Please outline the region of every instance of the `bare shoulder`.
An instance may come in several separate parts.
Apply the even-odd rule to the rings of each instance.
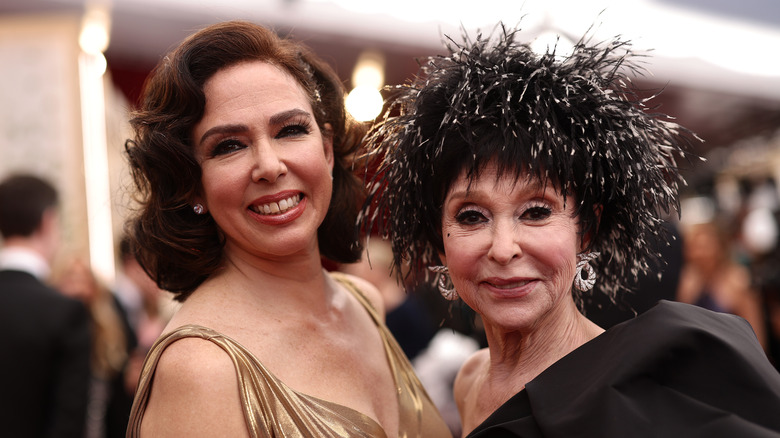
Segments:
[[[378,313],[383,317],[385,316],[385,308],[383,299],[381,293],[378,288],[369,281],[353,275],[344,273],[340,273],[340,275],[347,279],[355,285],[365,296],[371,303]]]
[[[478,412],[478,394],[480,391],[480,377],[485,370],[485,366],[489,361],[489,353],[487,348],[478,351],[471,355],[463,364],[455,379],[453,387],[453,394],[461,419],[464,432],[467,433],[474,429],[483,419]]]
[[[485,369],[485,365],[489,360],[489,352],[486,347],[475,352],[464,362],[455,378],[453,389],[453,395],[459,407],[471,392],[478,377],[481,371]]]
[[[165,437],[174,436],[202,437],[209,436],[248,436],[247,428],[244,420],[238,387],[238,381],[233,364],[226,352],[212,342],[198,338],[183,338],[169,345],[161,356],[156,370],[147,408],[142,421],[141,430],[143,436]]]

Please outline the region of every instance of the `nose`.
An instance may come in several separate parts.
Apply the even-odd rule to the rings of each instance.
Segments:
[[[522,255],[522,250],[519,241],[519,229],[513,224],[506,222],[498,223],[493,227],[491,245],[488,253],[488,257],[501,265],[505,265]]]
[[[264,181],[273,183],[281,176],[287,173],[287,167],[283,158],[273,145],[266,141],[261,141],[256,143],[256,147],[253,148],[253,160],[251,176],[254,182]]]

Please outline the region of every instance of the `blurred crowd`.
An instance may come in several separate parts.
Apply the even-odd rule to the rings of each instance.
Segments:
[[[32,175],[13,175],[0,183],[0,232],[3,238],[0,251],[0,326],[6,334],[0,381],[0,418],[4,425],[4,436],[44,436],[100,438],[125,436],[131,406],[145,354],[164,328],[176,305],[156,285],[139,265],[125,239],[121,239],[117,252],[119,263],[118,282],[109,286],[98,279],[86,260],[62,244],[57,190],[48,181]]]
[[[100,283],[84,259],[77,257],[69,258],[53,272],[52,283],[58,291],[83,303],[88,310],[92,336],[90,362],[90,376],[85,437],[120,437],[125,435],[127,421],[144,358],[154,342],[162,332],[176,305],[150,278],[136,260],[127,240],[121,239],[117,255],[120,262],[120,269],[116,284],[111,287]]]
[[[683,200],[680,228],[683,239],[684,257],[677,299],[714,310],[736,314],[750,322],[759,340],[776,368],[780,369],[780,263],[780,247],[778,240],[780,225],[780,200],[776,182],[772,177],[754,178],[714,184],[714,189]]]

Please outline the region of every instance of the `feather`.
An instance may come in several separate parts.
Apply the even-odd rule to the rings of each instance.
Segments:
[[[519,179],[529,176],[558,189],[566,197],[574,198],[583,233],[593,231],[591,250],[602,254],[594,263],[598,280],[593,293],[604,293],[614,300],[618,293],[629,289],[639,273],[660,262],[646,242],[663,237],[662,214],[679,210],[678,187],[685,182],[677,170],[676,159],[690,159],[689,147],[698,137],[648,105],[656,95],[640,97],[640,90],[633,88],[631,77],[645,74],[629,44],[618,37],[594,44],[587,34],[581,38],[568,57],[557,56],[554,51],[539,55],[516,39],[519,29],[508,29],[501,23],[490,36],[477,35],[472,40],[464,30],[460,44],[447,36],[444,42],[448,55],[429,57],[413,80],[404,85],[386,88],[392,92],[381,120],[371,128],[366,143],[366,154],[379,161],[378,170],[368,181],[371,195],[362,214],[365,229],[379,228],[379,233],[392,241],[397,272],[408,272],[415,281],[430,281],[426,267],[438,263],[438,253],[443,250],[440,237],[441,209],[446,189],[463,169],[471,179],[478,177],[481,167],[496,158],[502,173],[511,172]],[[596,216],[597,205],[601,207],[601,216]],[[577,296],[578,302],[588,297]]]

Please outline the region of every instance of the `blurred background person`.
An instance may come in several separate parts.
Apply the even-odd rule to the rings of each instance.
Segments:
[[[4,334],[0,343],[3,355],[0,365],[0,435],[11,437],[41,437],[82,438],[84,434],[89,376],[90,333],[87,311],[79,301],[65,296],[46,285],[54,258],[60,244],[60,231],[57,193],[52,185],[40,178],[29,175],[12,176],[0,183],[0,231],[4,242],[0,250],[0,330]]]
[[[780,250],[776,249],[753,268],[754,283],[756,288],[761,294],[765,322],[766,344],[766,351],[770,360],[780,372]]]
[[[58,290],[64,295],[81,301],[88,309],[91,325],[90,379],[85,438],[122,437],[125,433],[132,404],[133,391],[127,391],[124,374],[129,355],[135,346],[135,338],[123,310],[111,291],[98,281],[88,265],[81,258],[75,257],[66,262],[65,266],[55,274],[54,281]]]
[[[173,300],[171,295],[163,292],[141,266],[135,257],[135,253],[127,236],[123,236],[120,241],[119,248],[119,269],[114,292],[127,312],[127,318],[135,338],[135,348],[131,350],[125,372],[125,386],[127,391],[132,394],[137,386],[141,371],[143,360],[179,305]]]
[[[750,323],[761,345],[766,349],[766,331],[760,295],[753,288],[750,270],[733,258],[729,239],[726,233],[716,221],[688,224],[683,227],[684,246],[683,244],[684,263],[680,275],[680,283],[677,292],[677,301],[692,304],[715,311],[735,314],[744,318]]]

